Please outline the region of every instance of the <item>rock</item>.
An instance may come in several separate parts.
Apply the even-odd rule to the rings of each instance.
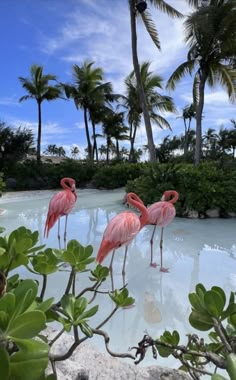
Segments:
[[[227,212],[227,216],[232,218],[236,217],[236,213],[234,212]]]
[[[191,209],[187,209],[184,213],[183,217],[184,216],[189,218],[193,218],[196,219],[200,216],[199,215],[198,211]]]
[[[89,343],[85,342],[79,345],[70,358],[65,361],[60,361],[56,362],[56,365],[58,380],[139,380],[188,380],[191,378],[183,372],[163,367],[158,366],[140,367],[118,358],[110,356],[109,354],[100,352],[99,349]],[[53,346],[51,353],[56,354],[61,354],[66,352],[73,342],[73,337],[67,334],[63,334]],[[50,329],[47,334],[49,339],[52,339],[57,333],[57,331]],[[52,373],[51,368],[48,368],[48,373]]]
[[[217,207],[216,209],[210,209],[206,210],[205,214],[206,214],[207,217],[212,218],[219,218],[220,216],[220,211]]]

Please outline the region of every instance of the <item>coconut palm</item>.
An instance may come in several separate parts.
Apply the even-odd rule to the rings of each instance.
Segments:
[[[75,105],[77,109],[83,109],[84,117],[85,129],[87,142],[88,156],[91,161],[93,157],[91,138],[89,130],[88,118],[89,120],[91,110],[95,108],[96,103],[98,107],[102,106],[106,98],[111,94],[112,90],[112,86],[110,82],[103,83],[104,75],[102,68],[98,67],[93,68],[94,62],[86,60],[81,67],[75,64],[72,68],[73,84],[62,84],[65,90],[66,96],[69,98],[73,98]],[[93,135],[95,136],[95,131],[93,131]]]
[[[182,116],[181,116],[177,118],[182,118],[184,122],[184,156],[188,155],[187,154],[188,148],[188,138],[191,126],[191,123],[192,119],[196,117],[196,114],[194,104],[192,104],[185,106],[182,110]],[[188,124],[187,122],[188,119]]]
[[[204,105],[204,96],[206,83],[211,87],[217,83],[221,84],[226,90],[232,102],[235,97],[235,78],[236,72],[233,68],[233,64],[236,60],[236,12],[235,1],[231,0],[209,0],[207,4],[199,7],[187,17],[184,23],[185,27],[186,41],[189,49],[186,61],[177,67],[177,68],[168,80],[167,87],[171,89],[175,89],[176,83],[180,81],[185,74],[194,75],[193,86],[193,98],[196,111],[196,136],[195,159],[195,165],[200,162],[202,151],[202,117]]]
[[[42,124],[41,105],[44,100],[50,101],[55,100],[61,97],[61,90],[59,85],[51,85],[50,82],[52,81],[56,81],[56,76],[51,74],[43,75],[43,66],[37,65],[32,65],[30,68],[30,78],[19,77],[23,87],[28,93],[28,95],[22,96],[19,100],[20,102],[25,100],[32,99],[36,100],[38,108],[38,125],[37,148],[37,162],[39,163],[41,159],[41,144]]]
[[[80,151],[78,147],[79,146],[73,146],[71,149],[71,154],[74,159],[76,159],[78,156]]]
[[[136,22],[136,18],[139,14],[141,16],[145,26],[151,38],[158,49],[160,49],[160,43],[157,30],[156,31],[155,25],[147,8],[147,4],[153,6],[162,11],[173,17],[182,17],[181,13],[179,12],[169,5],[163,0],[129,0],[130,19],[131,29],[132,57],[133,61],[133,65],[136,78],[140,104],[143,114],[145,124],[148,146],[150,157],[150,161],[156,161],[156,156],[155,147],[152,130],[151,122],[148,110],[147,103],[144,90],[140,72],[140,68],[137,49],[137,37]]]
[[[171,126],[164,117],[159,114],[162,112],[176,112],[175,106],[171,97],[159,94],[156,89],[162,89],[162,85],[163,81],[162,77],[150,71],[150,62],[143,62],[140,67],[140,74],[146,99],[146,104],[150,119],[154,123],[161,129],[166,128],[171,130]],[[126,94],[123,98],[123,102],[128,114],[128,120],[130,127],[130,142],[131,146],[130,151],[130,161],[133,157],[134,146],[137,129],[140,126],[142,110],[140,106],[138,88],[137,82],[134,70],[125,78]]]
[[[208,128],[208,129],[203,136],[203,145],[206,150],[206,155],[212,157],[210,158],[214,158],[216,154],[216,150],[217,144],[218,136],[214,128]]]

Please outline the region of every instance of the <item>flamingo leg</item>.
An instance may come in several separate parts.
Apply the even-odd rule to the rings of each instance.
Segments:
[[[161,260],[161,264],[160,271],[163,272],[169,272],[168,268],[164,268],[162,264],[163,264],[163,239],[164,227],[161,228],[160,244],[160,250]]]
[[[150,266],[155,268],[155,266],[156,268],[158,264],[154,263],[153,260],[153,242],[154,236],[156,229],[157,225],[155,224],[151,238],[150,242],[151,252],[151,259]]]
[[[65,222],[64,237],[64,249],[66,249],[66,244],[67,230],[67,222],[68,216],[67,214],[65,218]]]
[[[59,249],[61,249],[60,234],[60,217],[58,220],[58,237]]]
[[[114,291],[114,286],[113,271],[113,267],[112,267],[115,254],[115,250],[113,250],[112,257],[110,263],[109,269],[111,278],[111,281],[112,291]]]
[[[127,255],[128,250],[128,246],[125,247],[125,252],[122,271],[123,282],[123,286],[125,286],[125,270]]]

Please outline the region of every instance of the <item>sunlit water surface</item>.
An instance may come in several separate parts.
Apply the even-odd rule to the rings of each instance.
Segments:
[[[181,344],[186,342],[186,334],[194,331],[187,320],[191,309],[188,300],[188,293],[193,291],[197,283],[201,282],[208,288],[214,285],[223,287],[227,295],[231,290],[236,291],[236,219],[212,219],[199,220],[176,218],[164,231],[164,266],[169,267],[169,273],[161,273],[158,268],[149,267],[150,257],[150,238],[153,226],[145,226],[129,247],[126,269],[126,279],[130,293],[135,299],[135,307],[118,311],[104,328],[111,337],[110,349],[117,352],[127,352],[128,348],[137,345],[146,331],[154,338],[159,336],[165,330],[178,330],[182,337]],[[68,219],[68,225],[67,240],[76,239],[83,245],[92,245],[96,254],[101,241],[104,230],[109,220],[118,213],[126,209],[122,202],[125,193],[123,189],[111,191],[87,190],[77,190],[78,200]],[[5,227],[7,233],[22,225],[33,230],[38,230],[40,234],[40,242],[54,248],[58,248],[57,233],[57,225],[51,230],[48,240],[43,239],[43,232],[49,201],[56,191],[36,191],[32,192],[7,193],[0,200],[0,208],[7,211],[0,216],[0,225]],[[59,297],[68,279],[68,272],[60,272],[50,276],[47,296]],[[106,296],[100,296],[96,299],[100,306],[99,312],[94,318],[93,326],[99,324],[113,310],[113,302]],[[116,287],[122,287],[122,268],[124,249],[120,248],[116,254],[114,262],[114,281]],[[80,274],[77,279],[77,291],[83,289],[88,283],[87,274]],[[158,357],[158,364],[178,368],[179,363],[171,358],[163,359]],[[159,230],[155,237],[155,261],[159,262]],[[92,342],[97,345],[101,350],[105,350],[102,337],[94,337]],[[141,365],[157,364],[149,352]],[[110,288],[110,278],[103,286],[104,291]],[[28,273],[26,269],[21,269],[21,275],[26,277]],[[110,257],[103,264],[109,265]],[[60,227],[65,227],[63,221]]]

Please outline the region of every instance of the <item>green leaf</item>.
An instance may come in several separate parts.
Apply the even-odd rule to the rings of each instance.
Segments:
[[[87,323],[85,321],[83,324],[82,322],[79,326],[81,330],[86,336],[91,337],[93,336],[93,333],[91,329]]]
[[[195,293],[190,293],[188,296],[190,303],[195,310],[200,312],[204,312],[205,310],[204,306],[203,305],[202,301],[199,296]]]
[[[13,341],[15,338],[20,339],[26,339],[35,337],[39,332],[45,328],[46,317],[45,316],[42,312],[38,310],[34,310],[17,316],[15,319],[11,320],[8,326],[7,331],[8,336],[12,337]]]
[[[208,291],[204,294],[204,300],[206,308],[209,314],[216,318],[219,318],[221,315],[223,311],[224,307],[224,300],[221,295],[217,292],[212,290]]]
[[[88,318],[89,318],[96,314],[98,310],[99,306],[97,305],[88,310],[84,312],[81,316],[81,318],[85,319]]]
[[[14,294],[10,293],[5,293],[0,299],[0,309],[1,311],[5,311],[9,316],[11,316],[15,308],[15,301],[16,299]]]
[[[29,279],[25,279],[27,280],[23,280],[14,290],[13,293],[15,294],[16,298],[16,309],[14,313],[15,315],[18,314],[22,313],[32,304],[36,297],[37,296],[38,288],[36,281]]]
[[[41,310],[41,311],[45,312],[50,308],[54,301],[54,297],[52,297],[38,304],[36,308],[37,310]]]
[[[10,356],[10,363],[11,377],[18,380],[37,380],[42,375],[48,364],[48,358],[49,346],[44,342],[34,340],[26,339],[15,339],[15,343],[18,345],[19,351]]]
[[[232,315],[229,317],[230,324],[231,323],[234,327],[235,329],[236,327],[236,313]]]
[[[75,314],[75,306],[76,298],[72,295],[64,295],[61,300],[61,305],[63,309],[63,310],[68,316],[72,320],[74,320]]]
[[[232,353],[230,354],[228,354],[226,359],[227,367],[228,368],[226,368],[231,380],[236,380],[236,354]]]
[[[192,311],[189,317],[189,321],[192,326],[197,329],[201,331],[206,331],[212,328],[213,327],[213,323],[211,317],[206,314],[195,311]]]
[[[0,348],[0,354],[1,372],[1,380],[9,380],[10,371],[9,360],[9,356],[5,348],[1,347]]]

